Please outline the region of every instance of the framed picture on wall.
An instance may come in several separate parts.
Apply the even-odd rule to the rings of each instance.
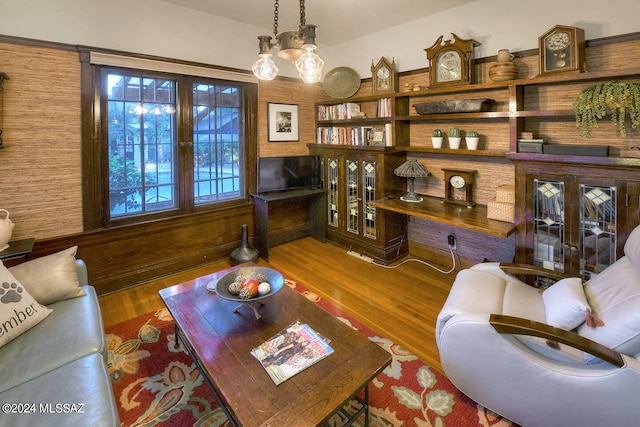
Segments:
[[[269,142],[284,142],[299,141],[299,106],[294,104],[288,104],[268,103],[268,138]]]

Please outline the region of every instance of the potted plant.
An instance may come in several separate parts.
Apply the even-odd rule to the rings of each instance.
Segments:
[[[576,119],[576,126],[581,128],[583,138],[591,138],[592,129],[598,126],[597,120],[602,119],[609,111],[613,125],[617,127],[620,135],[626,138],[627,132],[625,123],[627,114],[631,120],[631,128],[636,128],[640,123],[640,83],[626,82],[620,82],[615,80],[604,83],[600,83],[586,87],[581,91],[576,100],[573,107]]]
[[[450,129],[449,134],[449,147],[452,149],[458,149],[460,145],[461,137],[461,133],[459,128],[455,127],[454,127]]]
[[[478,147],[479,140],[479,136],[478,132],[474,131],[470,131],[465,133],[465,141],[468,149],[471,150],[476,150]]]
[[[441,148],[442,146],[443,138],[443,134],[441,130],[439,129],[434,129],[433,133],[432,134],[432,142],[433,148]]]

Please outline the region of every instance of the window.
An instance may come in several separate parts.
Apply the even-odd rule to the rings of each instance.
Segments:
[[[221,71],[224,80],[208,77],[218,70],[194,67],[204,71],[205,78],[192,76],[193,67],[185,66],[188,71],[184,74],[174,72],[179,66],[170,63],[171,72],[155,69],[147,71],[134,64],[132,68],[104,64],[88,65],[89,72],[84,73],[83,87],[93,87],[94,105],[100,106],[93,118],[96,126],[84,128],[90,140],[96,141],[100,147],[86,146],[88,153],[85,158],[91,167],[85,182],[96,184],[85,187],[85,197],[100,211],[84,222],[87,229],[104,226],[114,221],[128,223],[148,220],[152,217],[175,215],[245,203],[249,190],[248,157],[255,124],[250,118],[256,107],[258,85],[240,75],[238,81],[228,79],[230,72]],[[135,62],[137,58],[124,58],[125,62]]]
[[[193,86],[193,111],[194,171],[194,201],[196,205],[209,203],[214,201],[244,196],[242,190],[243,178],[240,160],[242,153],[240,149],[241,129],[241,115],[239,91],[237,87],[226,85],[201,83],[195,82]]]
[[[107,130],[109,174],[109,195],[110,217],[113,218],[176,208],[177,193],[176,184],[177,155],[176,148],[177,132],[176,107],[176,82],[170,79],[145,77],[139,74],[128,74],[116,72],[106,72],[104,76],[107,84],[107,94],[108,104],[106,122],[109,126]]]

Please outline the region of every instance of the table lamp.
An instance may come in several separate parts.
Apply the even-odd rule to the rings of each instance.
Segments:
[[[393,171],[395,175],[408,178],[409,182],[409,192],[405,195],[400,197],[401,201],[412,202],[420,202],[424,199],[414,192],[414,182],[415,178],[420,177],[426,178],[431,174],[426,168],[415,159],[409,159]]]

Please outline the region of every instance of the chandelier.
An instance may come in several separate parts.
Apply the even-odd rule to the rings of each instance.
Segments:
[[[300,0],[300,24],[298,30],[291,30],[278,33],[279,0],[276,0],[274,6],[274,35],[276,40],[275,45],[271,43],[272,37],[267,35],[258,35],[259,45],[259,59],[253,64],[252,69],[255,76],[262,80],[273,80],[279,71],[272,57],[271,48],[278,49],[278,56],[294,63],[302,80],[306,83],[316,83],[321,81],[324,62],[315,52],[316,48],[315,35],[316,26],[311,24],[307,25],[305,21],[305,0]]]

